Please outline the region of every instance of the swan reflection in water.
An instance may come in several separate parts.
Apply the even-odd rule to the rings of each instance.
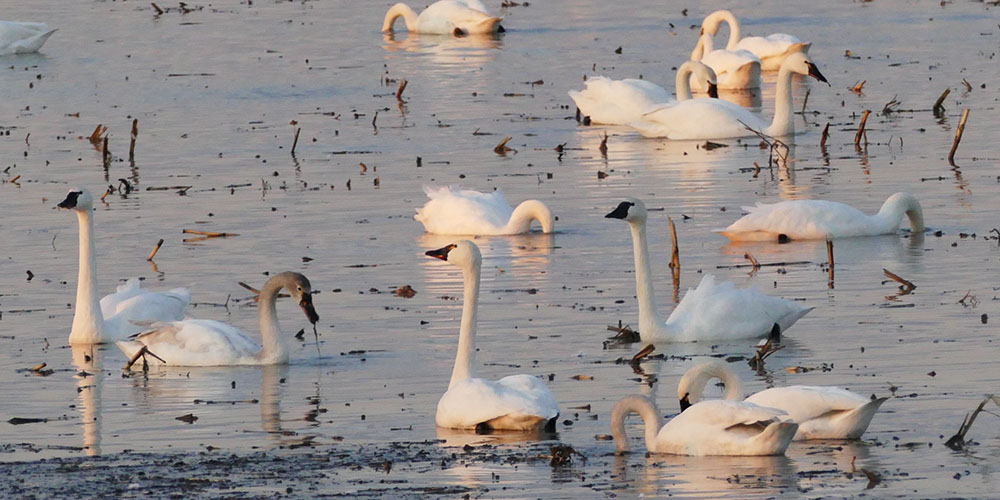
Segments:
[[[83,429],[83,449],[88,456],[101,456],[102,426],[102,391],[103,377],[101,372],[100,351],[97,345],[72,345],[73,363],[77,370],[75,377],[77,379],[78,409],[81,415],[81,422]]]
[[[674,455],[630,453],[615,456],[613,468],[615,480],[634,484],[632,488],[624,490],[643,495],[654,495],[667,490],[674,494],[693,495],[710,498],[737,495],[739,491],[760,490],[772,493],[777,490],[797,491],[799,480],[795,461],[785,456],[715,456],[699,457]]]
[[[396,35],[392,33],[383,33],[383,48],[389,53],[410,53],[428,57],[428,61],[438,66],[447,67],[459,66],[472,68],[492,61],[496,55],[495,49],[502,49],[502,37],[486,34],[460,37],[433,35],[421,35],[414,33]]]

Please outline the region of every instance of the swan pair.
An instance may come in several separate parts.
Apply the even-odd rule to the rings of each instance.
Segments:
[[[26,22],[0,21],[0,56],[37,52],[48,39],[56,30],[49,29],[48,25],[43,23]]]
[[[439,0],[425,8],[419,15],[411,8],[403,3],[398,3],[392,6],[384,17],[382,32],[392,32],[394,23],[398,17],[402,17],[409,32],[428,34],[451,35],[460,36],[480,34],[489,34],[505,31],[499,23],[503,19],[492,15],[480,0]]]
[[[811,76],[822,82],[828,82],[816,66],[804,53],[796,52],[788,56],[782,64],[778,74],[774,117],[770,123],[764,118],[736,104],[721,99],[694,99],[670,105],[664,105],[648,110],[639,119],[628,124],[647,137],[661,137],[677,140],[698,140],[736,138],[756,135],[749,128],[773,137],[780,137],[794,134],[793,100],[791,90],[793,73]]]
[[[710,341],[768,337],[776,324],[782,333],[813,309],[785,299],[769,296],[752,289],[737,289],[731,281],[717,284],[713,275],[705,275],[697,288],[689,291],[665,322],[657,311],[650,266],[646,233],[647,210],[642,200],[627,198],[605,217],[627,221],[632,235],[636,276],[636,293],[639,303],[639,331],[642,341],[648,343]]]
[[[428,233],[446,235],[510,235],[530,232],[532,221],[539,221],[544,233],[552,233],[554,225],[554,217],[546,205],[539,200],[528,200],[523,202],[516,208],[512,208],[499,188],[491,193],[482,193],[471,190],[463,190],[454,186],[433,187],[425,186],[424,191],[430,199],[422,208],[417,209],[414,219],[422,223]]]
[[[585,82],[586,88],[580,91],[570,90],[569,94],[583,115],[590,117],[592,124],[624,125],[640,119],[643,113],[657,105],[672,105],[678,102],[692,99],[691,84],[702,91],[707,91],[710,97],[718,97],[716,75],[709,66],[697,61],[688,61],[679,67],[675,81],[676,99],[671,98],[666,89],[645,80],[635,79],[614,80],[601,76],[592,77]]]
[[[479,248],[472,241],[462,240],[439,249],[427,251],[426,255],[446,261],[461,269],[464,282],[462,315],[457,355],[448,389],[439,401],[436,414],[436,422],[439,427],[462,429],[473,429],[478,433],[487,433],[497,430],[523,431],[554,430],[559,411],[555,398],[544,382],[536,377],[524,374],[508,376],[494,382],[476,377],[476,338],[478,304],[482,258]]]
[[[311,301],[311,289],[308,279],[297,273],[286,272],[273,276],[261,290],[259,312],[263,346],[258,346],[242,331],[224,323],[208,320],[184,319],[184,310],[190,301],[190,292],[183,287],[164,292],[151,292],[141,288],[137,279],[130,280],[115,293],[97,300],[97,285],[96,245],[94,236],[93,197],[87,189],[74,188],[57,207],[76,211],[79,224],[79,268],[76,305],[72,330],[69,339],[71,345],[95,344],[118,340],[118,345],[129,358],[145,346],[168,365],[187,366],[207,366],[241,364],[265,364],[288,363],[288,349],[278,325],[275,307],[278,290],[283,287],[297,300],[311,322],[315,324],[318,318]],[[142,332],[141,324],[153,323],[153,330]],[[151,356],[148,361],[153,364],[162,362]]]
[[[774,408],[787,412],[789,418],[798,424],[798,429],[793,440],[830,439],[858,439],[866,431],[878,409],[888,398],[870,399],[841,388],[824,386],[789,386],[772,388],[751,395],[742,401],[765,407]],[[679,383],[677,391],[682,414],[698,406],[707,383],[713,379],[720,379],[725,385],[724,399],[733,402],[742,400],[740,380],[723,361],[712,360],[693,367],[686,372]]]
[[[757,56],[747,50],[733,49],[714,49],[712,36],[706,33],[701,35],[690,57],[691,61],[700,61],[712,69],[718,79],[718,88],[727,90],[756,89],[761,86],[761,61]],[[692,80],[692,86],[696,91],[703,92],[707,90],[703,83]]]
[[[916,197],[909,193],[900,192],[890,196],[875,215],[869,216],[850,206],[842,203],[822,200],[793,200],[770,204],[757,203],[754,207],[742,207],[749,213],[719,232],[733,241],[778,241],[814,239],[827,239],[896,233],[904,216],[908,218],[912,232],[919,233],[925,230],[922,208]]]

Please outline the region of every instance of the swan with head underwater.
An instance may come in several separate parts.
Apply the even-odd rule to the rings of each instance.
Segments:
[[[714,71],[718,80],[718,88],[726,90],[757,89],[761,87],[761,63],[759,58],[747,50],[714,49],[712,36],[702,33],[691,55],[691,60],[704,63]],[[696,91],[703,92],[707,90],[703,83],[692,79],[692,88]]]
[[[382,32],[392,32],[394,23],[397,18],[402,17],[408,31],[417,33],[461,36],[504,32],[504,28],[499,24],[502,19],[491,15],[485,5],[479,0],[438,0],[427,7],[418,15],[414,10],[404,3],[398,3],[392,6],[384,17]]]
[[[83,188],[74,188],[69,191],[65,199],[56,206],[71,210],[77,213],[79,230],[79,266],[74,318],[69,341],[71,345],[93,344],[109,342],[140,331],[142,327],[133,322],[140,321],[172,321],[184,318],[184,310],[190,301],[190,291],[185,288],[177,288],[164,292],[152,292],[141,288],[139,280],[134,278],[117,288],[117,292],[101,298],[97,296],[98,282],[97,276],[96,239],[94,233],[93,197],[89,191]]]
[[[532,221],[539,221],[544,233],[552,233],[554,226],[554,217],[546,205],[539,200],[526,200],[513,209],[504,196],[502,190],[498,189],[491,193],[483,193],[471,190],[463,190],[455,186],[430,187],[424,185],[424,191],[430,200],[421,208],[416,209],[414,219],[422,223],[427,233],[445,235],[483,235],[487,236],[520,234],[530,232]]]
[[[792,200],[771,204],[758,203],[752,207],[742,207],[749,213],[719,232],[734,241],[778,241],[816,239],[825,239],[892,234],[898,230],[904,217],[908,218],[912,233],[919,233],[925,230],[922,208],[916,197],[910,193],[900,192],[890,196],[875,215],[867,215],[847,204],[823,200]]]
[[[737,456],[782,455],[790,444],[798,427],[797,423],[782,421],[786,413],[778,409],[764,407],[749,403],[730,401],[706,401],[694,405],[674,417],[664,424],[654,403],[646,396],[632,395],[622,399],[612,408],[611,421],[612,432],[619,454],[630,450],[624,424],[629,413],[638,413],[643,420],[647,450],[652,453],[698,456],[716,456],[720,455]]]
[[[797,37],[782,33],[777,33],[762,37],[757,36],[741,37],[741,25],[733,13],[727,10],[717,10],[704,18],[701,33],[713,36],[717,34],[721,25],[724,21],[729,25],[730,33],[726,49],[731,50],[746,50],[759,58],[762,70],[767,71],[779,69],[784,60],[790,55],[797,52],[807,53],[811,46],[811,42],[803,42]]]
[[[724,400],[746,402],[787,412],[789,418],[800,425],[793,440],[828,439],[858,439],[866,431],[878,409],[888,398],[871,399],[838,387],[820,386],[794,386],[770,388],[742,399],[739,379],[723,361],[711,360],[693,367],[686,372],[679,383],[677,391],[682,414],[703,403],[701,397],[708,382],[716,377],[725,384]]]
[[[476,350],[475,342],[482,257],[478,247],[472,241],[463,240],[436,250],[427,251],[426,255],[446,261],[460,268],[464,279],[463,307],[457,355],[448,389],[439,401],[436,414],[436,423],[439,427],[474,430],[478,433],[488,433],[495,430],[526,431],[554,431],[556,419],[559,414],[558,403],[546,384],[537,377],[523,374],[504,377],[496,382],[477,377],[476,370]]]
[[[639,331],[642,341],[649,343],[711,341],[760,338],[785,331],[812,309],[791,301],[767,295],[753,289],[739,289],[731,282],[716,283],[715,277],[709,273],[704,276],[697,288],[689,290],[665,322],[657,311],[647,246],[646,231],[647,211],[643,201],[633,198],[627,198],[605,217],[624,220],[629,224],[632,235],[636,276],[636,287],[639,309]]]
[[[16,54],[31,53],[37,52],[48,39],[56,30],[50,29],[46,23],[28,22],[0,21],[0,56]]]
[[[676,99],[672,98],[666,89],[646,80],[634,79],[612,80],[602,75],[586,79],[586,88],[580,91],[572,90],[568,92],[583,116],[588,116],[594,124],[623,125],[639,119],[649,108],[659,105],[669,105],[681,101],[692,99],[690,81],[697,81],[699,88],[707,89],[710,98],[718,97],[715,74],[709,66],[697,61],[687,61],[678,69],[675,81]]]
[[[311,284],[305,276],[295,272],[287,271],[272,276],[260,290],[258,301],[258,318],[262,341],[260,346],[240,329],[219,321],[193,319],[153,324],[152,329],[132,336],[127,340],[118,341],[117,345],[130,358],[145,346],[152,355],[146,360],[151,364],[178,366],[271,365],[289,363],[289,347],[279,325],[276,308],[278,294],[283,287],[302,310],[314,327],[319,318],[313,306]]]
[[[662,137],[675,140],[691,140],[722,139],[755,136],[747,127],[772,137],[781,137],[794,134],[793,98],[791,90],[793,73],[811,76],[822,82],[829,83],[816,66],[804,53],[796,52],[785,59],[778,74],[774,118],[769,124],[765,118],[736,104],[720,99],[694,99],[671,106],[663,106],[649,110],[638,120],[628,124],[647,137]]]

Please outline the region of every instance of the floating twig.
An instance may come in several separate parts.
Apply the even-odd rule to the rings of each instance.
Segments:
[[[636,365],[643,359],[648,356],[655,351],[655,346],[652,344],[648,344],[635,355],[631,358],[630,363],[632,366]]]
[[[161,238],[157,243],[146,259],[148,261],[152,261],[164,242],[164,239]]]
[[[954,141],[948,156],[949,164],[954,165],[954,157],[955,153],[963,135],[965,126],[970,112],[968,107],[964,112],[957,129]]]
[[[864,114],[860,122],[858,130],[856,134],[854,143],[856,147],[859,146],[862,136],[865,136],[865,128],[866,122],[870,113],[870,110],[865,110]]]
[[[829,130],[830,124],[831,123],[827,122],[822,132],[821,138],[820,145],[821,148],[825,148],[826,142],[829,136]]]
[[[784,346],[775,344],[776,340],[772,337],[769,337],[767,341],[756,351],[753,357],[748,362],[749,366],[756,371],[760,372],[764,370],[765,362],[766,358],[772,355],[778,351],[784,348]]]
[[[972,413],[966,415],[960,427],[959,431],[945,442],[946,446],[955,451],[961,451],[967,443],[965,437],[979,413],[983,411],[986,404],[992,400],[996,405],[1000,406],[1000,398],[992,394],[988,394]]]
[[[753,255],[748,252],[744,253],[744,258],[750,261],[752,266],[755,271],[759,269],[761,265],[758,261]]]
[[[507,144],[513,137],[507,136],[492,150],[499,155],[506,155],[510,151],[512,151],[512,148],[508,147]]]
[[[155,11],[157,16],[164,14],[164,11],[155,3],[151,3],[152,6]]]
[[[858,82],[850,89],[853,93],[861,95],[863,92],[863,88],[866,83],[866,80]]]
[[[145,366],[145,355],[149,355],[155,358],[164,363],[167,362],[161,358],[154,353],[148,350],[148,346],[143,346],[131,357],[124,368],[125,371],[129,371],[131,368],[137,361],[140,357],[144,359],[144,368]]]
[[[916,285],[911,282],[907,280],[884,268],[883,269],[885,276],[899,283],[903,286],[904,290],[908,292],[916,288]]]
[[[182,229],[182,233],[187,234],[194,234],[204,236],[210,238],[214,238],[221,237],[223,238],[228,237],[239,236],[239,233],[216,232],[198,231],[199,230]]]

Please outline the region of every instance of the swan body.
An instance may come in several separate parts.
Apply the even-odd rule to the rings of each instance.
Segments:
[[[421,208],[417,209],[414,219],[422,223],[428,233],[447,235],[510,235],[530,232],[532,221],[538,220],[545,234],[553,231],[554,219],[550,211],[540,200],[526,200],[515,208],[511,207],[500,188],[490,194],[471,190],[463,190],[455,186],[430,187],[425,185],[424,190],[430,200]]]
[[[776,324],[782,333],[813,309],[788,300],[770,296],[751,289],[739,289],[731,282],[717,283],[713,275],[706,274],[696,289],[689,290],[665,322],[657,311],[651,275],[645,229],[647,212],[642,200],[627,197],[607,218],[623,219],[628,222],[632,233],[636,273],[636,286],[639,305],[639,332],[642,340],[649,343],[729,340],[768,337]]]
[[[0,21],[0,56],[37,52],[47,40],[56,30],[50,29],[45,23]]]
[[[190,301],[190,292],[185,288],[177,288],[164,292],[152,292],[141,288],[139,279],[132,279],[117,288],[117,292],[99,299],[97,295],[97,277],[96,244],[94,235],[93,198],[90,192],[82,187],[69,190],[66,198],[58,204],[59,208],[72,210],[77,213],[79,229],[79,268],[74,318],[69,343],[75,345],[103,343],[118,339],[140,331],[142,327],[134,323],[138,321],[172,321],[184,318],[184,310]]]
[[[908,217],[911,229],[915,234],[925,230],[921,205],[913,194],[900,192],[892,195],[884,202],[879,212],[873,215],[867,215],[847,204],[823,200],[792,200],[771,204],[757,204],[753,207],[742,207],[749,213],[719,232],[734,241],[761,241],[823,239],[878,235],[895,233],[899,228],[904,217]]]
[[[763,117],[735,104],[722,100],[695,99],[649,110],[639,120],[628,124],[647,137],[662,137],[678,140],[722,139],[751,136],[755,135],[748,127],[773,137],[780,137],[794,134],[793,106],[791,88],[794,73],[812,76],[823,83],[827,81],[816,66],[803,53],[796,53],[789,56],[782,65],[778,75],[774,118],[769,124]]]
[[[743,401],[765,407],[776,408],[787,413],[789,419],[800,424],[793,440],[828,439],[858,439],[865,432],[878,409],[888,398],[870,399],[842,388],[823,386],[790,386],[766,389],[748,397]],[[698,405],[707,382],[714,378],[722,380],[725,385],[724,399],[737,402],[742,398],[739,379],[722,361],[712,360],[693,367],[686,372],[678,386],[678,395],[683,413]]]
[[[687,61],[678,69],[675,84],[677,98],[673,99],[666,89],[648,81],[636,79],[612,80],[602,76],[591,77],[585,82],[586,88],[580,91],[572,90],[568,92],[582,114],[591,118],[592,123],[616,125],[623,125],[639,119],[644,112],[655,105],[667,105],[686,100],[692,99],[690,81],[695,81],[708,92],[710,97],[717,97],[716,77],[712,69],[698,61]]]
[[[399,17],[403,18],[408,31],[419,33],[463,36],[473,34],[489,34],[504,30],[499,23],[503,19],[491,15],[485,6],[478,0],[439,0],[426,7],[419,15],[404,3],[397,3],[388,11],[384,19],[382,32],[392,32],[395,20]]]
[[[749,51],[738,49],[714,49],[712,38],[707,34],[702,34],[691,56],[691,60],[700,61],[708,66],[716,73],[719,89],[758,89],[761,85],[761,62],[759,58]],[[703,82],[693,81],[692,85],[695,90],[703,92],[708,90]]]
[[[724,21],[729,25],[730,33],[726,48],[732,50],[747,50],[759,58],[761,62],[761,69],[765,71],[778,70],[785,59],[791,54],[797,52],[807,53],[811,46],[810,42],[803,42],[797,37],[782,33],[771,34],[765,37],[754,36],[748,37],[741,37],[741,30],[740,23],[729,10],[720,10],[712,13],[703,20],[702,27],[702,33],[715,36]]]
[[[472,241],[462,240],[437,250],[427,251],[426,255],[445,260],[459,267],[462,271],[464,282],[463,309],[457,355],[448,389],[439,401],[436,416],[436,424],[440,427],[460,429],[474,429],[481,434],[496,430],[528,431],[541,430],[554,430],[555,420],[560,412],[555,398],[544,382],[531,375],[515,375],[506,377],[494,382],[477,377],[475,363],[475,341],[482,256],[478,248]]]
[[[799,427],[796,423],[780,421],[785,412],[748,403],[729,401],[706,401],[693,405],[663,424],[654,404],[646,396],[632,395],[622,399],[612,408],[612,432],[619,452],[629,451],[629,447],[623,421],[632,412],[638,413],[644,421],[646,446],[649,452],[696,456],[719,455],[742,456],[769,455],[783,455]]]
[[[152,329],[117,342],[118,347],[130,358],[144,346],[154,355],[147,358],[148,364],[175,366],[206,366],[286,364],[289,359],[289,349],[280,329],[276,309],[277,294],[283,287],[300,306],[313,326],[318,320],[318,315],[313,307],[309,280],[299,273],[285,272],[272,276],[261,289],[258,304],[258,314],[263,344],[259,345],[240,329],[219,321],[193,319],[153,324]]]

